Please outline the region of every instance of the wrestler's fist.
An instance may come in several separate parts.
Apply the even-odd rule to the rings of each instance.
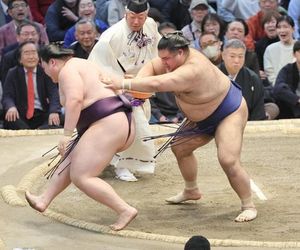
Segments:
[[[65,156],[64,155],[66,152],[67,146],[69,145],[71,138],[71,136],[64,136],[66,135],[62,136],[60,140],[59,141],[58,147],[57,147],[59,152],[61,156]]]

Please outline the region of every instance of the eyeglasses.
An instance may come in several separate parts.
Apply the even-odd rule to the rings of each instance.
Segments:
[[[20,4],[16,3],[18,4],[12,4],[11,9],[26,8],[27,6],[27,4],[25,3],[18,3]]]

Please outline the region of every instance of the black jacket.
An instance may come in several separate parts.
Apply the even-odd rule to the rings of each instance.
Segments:
[[[176,117],[180,120],[184,119],[183,118],[183,115],[179,109],[176,103],[176,100],[174,94],[170,92],[157,92],[154,96],[150,98],[151,108],[151,112],[154,117],[158,120],[163,116],[172,116]]]
[[[27,110],[27,86],[25,76],[25,72],[23,66],[15,66],[8,72],[4,86],[3,93],[2,104],[5,111],[12,107],[16,107],[21,117],[25,117]],[[60,113],[61,108],[59,100],[58,88],[44,72],[42,68],[39,65],[37,68],[37,88],[40,102],[44,111],[49,113]]]
[[[264,87],[260,79],[256,73],[246,67],[242,67],[237,76],[235,80],[242,88],[242,94],[247,103],[249,115],[247,120],[262,120],[266,119],[264,107]],[[228,73],[223,62],[219,68],[224,74],[228,75]]]
[[[300,106],[298,102],[300,98],[296,93],[296,89],[298,88],[299,80],[299,71],[296,63],[297,62],[288,64],[281,69],[278,74],[275,82],[274,91],[274,96],[277,102],[278,102],[281,109],[288,108],[292,113],[293,117],[285,117],[288,118],[299,118],[300,116]],[[284,107],[280,106],[283,105]]]

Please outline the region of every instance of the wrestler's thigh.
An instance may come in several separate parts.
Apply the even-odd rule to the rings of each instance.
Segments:
[[[240,157],[241,150],[243,137],[243,133],[247,122],[248,112],[246,103],[244,99],[243,99],[241,104],[239,108],[234,112],[228,116],[221,122],[217,128],[215,135],[215,141],[217,146],[218,152],[218,156],[219,160],[223,160],[225,157],[229,160],[234,160]]]
[[[126,143],[128,135],[128,129],[129,127],[127,119],[124,113],[119,112],[105,118],[96,122],[90,126],[88,130],[83,134],[71,155],[71,176],[85,176],[96,176],[107,166],[108,166],[114,154],[120,150]]]
[[[190,137],[184,138],[177,143],[173,144],[171,148],[173,153],[177,156],[186,156],[190,154],[195,150],[200,147],[203,146],[209,142],[214,137],[212,137],[208,135],[199,135],[196,137]]]

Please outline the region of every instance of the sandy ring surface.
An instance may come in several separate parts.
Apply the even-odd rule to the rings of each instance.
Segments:
[[[84,229],[106,234],[135,238],[162,241],[176,243],[183,243],[187,241],[188,237],[182,237],[147,233],[136,231],[125,230],[118,232],[112,231],[106,226],[75,219],[48,209],[44,214],[46,216],[54,219],[63,223]],[[34,181],[44,175],[49,167],[46,163],[44,163],[32,169],[28,174],[25,175],[16,187],[10,185],[4,186],[0,191],[5,202],[13,206],[27,206],[25,200],[20,198],[18,194],[22,193],[26,190],[29,190],[33,185]],[[246,130],[246,134],[250,136],[259,132],[270,131],[275,131],[290,134],[299,134],[300,130],[300,120],[284,120],[286,121],[274,122],[257,122],[248,124]],[[291,241],[287,242],[254,241],[227,240],[217,239],[209,239],[212,246],[242,246],[265,247],[288,248],[300,247],[300,242]],[[62,134],[62,130],[20,131],[4,131],[0,130],[0,137],[32,135],[58,134]],[[156,131],[161,132],[161,128],[157,126]],[[0,241],[0,248],[4,243]]]

